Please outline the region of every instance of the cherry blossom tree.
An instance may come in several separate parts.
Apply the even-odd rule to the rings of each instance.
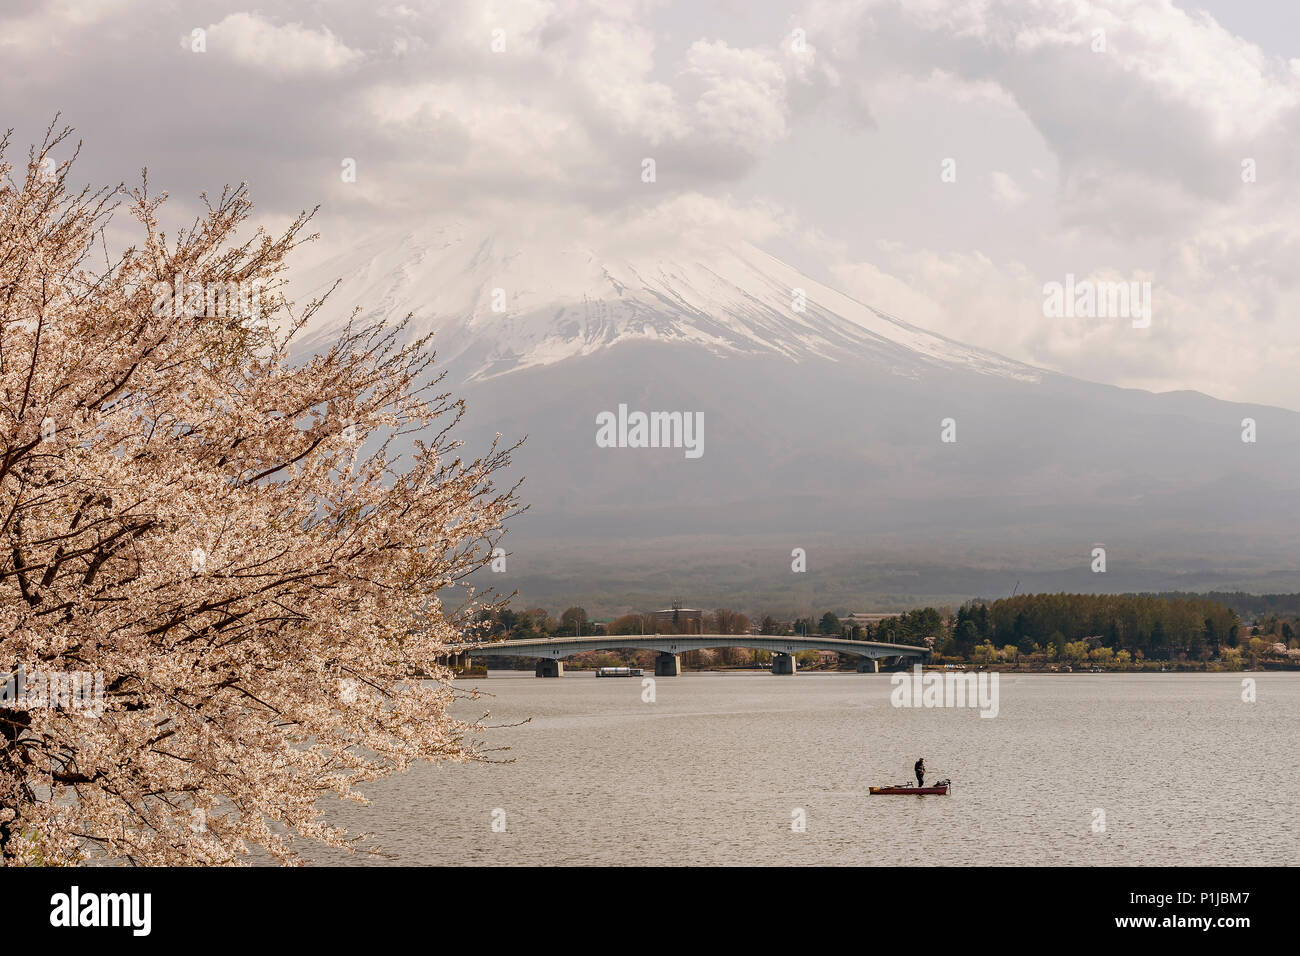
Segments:
[[[231,864],[261,854],[283,863],[300,862],[302,840],[349,848],[356,839],[325,820],[325,795],[360,800],[356,786],[423,761],[485,759],[481,721],[452,716],[459,692],[445,663],[449,646],[468,641],[485,602],[464,579],[487,560],[517,502],[515,486],[500,490],[493,480],[514,449],[495,440],[483,457],[466,461],[450,433],[464,407],[440,389],[428,340],[406,341],[401,328],[353,319],[329,350],[290,361],[288,347],[325,298],[297,307],[284,296],[285,257],[303,240],[309,213],[278,236],[251,229],[247,188],[228,189],[170,241],[159,225],[160,202],[147,188],[70,189],[73,142],[53,125],[18,177],[5,159],[9,136],[0,141],[0,668],[0,807],[0,857],[6,864],[61,864],[94,859],[142,864]],[[140,244],[110,256],[105,227],[128,210]],[[91,698],[55,694],[57,675],[93,675]],[[50,688],[43,698],[12,693],[24,681]]]

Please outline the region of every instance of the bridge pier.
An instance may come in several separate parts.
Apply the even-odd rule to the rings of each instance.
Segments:
[[[879,673],[879,659],[871,658],[861,657],[858,662],[857,669],[857,673]]]
[[[655,664],[655,677],[680,676],[681,670],[680,655],[664,652],[659,652],[656,657]]]
[[[535,676],[555,678],[562,677],[564,672],[563,662],[559,660],[545,659],[540,659],[536,667]]]
[[[771,673],[775,675],[792,675],[796,673],[797,669],[797,665],[795,657],[791,654],[780,652],[774,652],[773,657]]]

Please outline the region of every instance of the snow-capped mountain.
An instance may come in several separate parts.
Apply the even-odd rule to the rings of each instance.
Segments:
[[[458,433],[475,452],[495,434],[528,440],[514,458],[530,511],[510,528],[511,579],[490,582],[536,596],[581,597],[629,576],[629,560],[646,567],[652,540],[672,540],[653,589],[689,593],[702,580],[767,581],[772,594],[788,593],[790,549],[821,542],[840,551],[851,583],[856,562],[922,557],[960,566],[1077,567],[1082,579],[1058,586],[1106,590],[1145,589],[1173,580],[1204,588],[1250,580],[1227,568],[1291,569],[1300,543],[1300,414],[1274,408],[1228,403],[1190,392],[1160,394],[1090,383],[1039,370],[917,328],[832,290],[749,244],[717,248],[683,241],[669,254],[580,243],[536,243],[449,227],[381,235],[298,277],[293,291],[300,302],[340,277],[344,284],[300,347],[311,350],[329,342],[353,306],[394,320],[413,312],[412,335],[435,329],[434,348],[469,411]],[[684,413],[702,421],[702,454],[688,458],[679,447],[610,447],[598,440],[598,421],[620,409]],[[1102,542],[1111,550],[1107,576],[1088,573],[1091,549]],[[1258,442],[1241,441],[1243,418],[1256,420]],[[684,554],[706,567],[687,574]],[[1154,566],[1166,577],[1133,576]],[[943,579],[930,592],[953,593]],[[574,554],[600,557],[578,566]]]
[[[343,277],[342,297],[384,317],[414,314],[416,330],[437,329],[439,355],[470,382],[591,354],[618,344],[644,342],[695,345],[717,355],[778,356],[797,361],[819,359],[883,365],[900,374],[914,374],[920,367],[945,366],[1031,381],[1040,378],[1035,369],[937,335],[876,310],[810,278],[744,241],[730,248],[686,244],[672,253],[600,252],[585,242],[527,242],[451,224],[373,239],[307,273],[298,287],[314,293]],[[312,331],[309,343],[329,338],[338,326],[327,322]]]

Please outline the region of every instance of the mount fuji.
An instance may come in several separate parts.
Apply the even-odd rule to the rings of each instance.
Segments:
[[[750,244],[675,243],[670,254],[634,243],[543,242],[442,225],[373,237],[293,279],[299,301],[343,279],[326,313],[346,316],[352,305],[394,321],[412,313],[411,336],[433,330],[440,365],[469,408],[460,432],[472,452],[481,437],[528,438],[514,458],[528,510],[509,530],[510,582],[527,599],[579,599],[600,593],[611,611],[664,597],[667,589],[703,596],[733,603],[738,593],[779,606],[795,587],[808,603],[861,602],[867,595],[980,594],[1014,574],[1043,575],[1040,586],[1102,591],[1265,584],[1300,589],[1294,554],[1300,542],[1300,414],[1278,408],[1222,402],[1195,392],[1154,393],[1082,381],[1037,368],[928,332],[831,289]],[[703,454],[688,459],[679,448],[598,446],[597,416],[629,409],[703,415]],[[821,557],[834,576],[790,575],[790,553],[797,546]],[[300,349],[319,349],[338,333],[338,318],[308,328]],[[1109,549],[1108,574],[1089,572],[1092,547]],[[1259,441],[1242,442],[1242,419],[1255,419]],[[926,569],[896,578],[900,566]]]
[[[694,346],[717,356],[771,356],[792,361],[871,362],[895,374],[912,375],[924,369],[948,367],[1037,382],[1039,371],[926,331],[864,305],[805,276],[783,262],[743,241],[732,248],[684,247],[695,255],[631,253],[604,255],[582,243],[521,245],[521,241],[476,234],[459,227],[436,227],[425,231],[375,238],[309,274],[303,285],[313,293],[346,276],[345,294],[384,316],[416,315],[415,331],[437,330],[439,355],[467,383],[591,355],[622,344],[674,344]],[[312,342],[330,338],[338,326],[325,324],[313,330]]]

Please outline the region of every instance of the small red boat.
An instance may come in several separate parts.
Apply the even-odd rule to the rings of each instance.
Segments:
[[[950,785],[950,781],[944,780],[934,786],[926,787],[893,786],[883,787],[869,787],[869,793],[873,795],[947,795]]]

